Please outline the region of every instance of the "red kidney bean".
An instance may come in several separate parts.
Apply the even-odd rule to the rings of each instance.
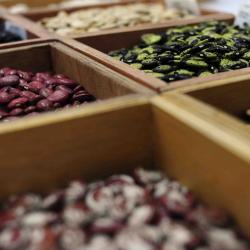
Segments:
[[[18,70],[17,73],[20,78],[24,80],[30,82],[28,81],[32,81],[31,80],[33,76],[34,75],[30,72],[26,72]]]
[[[28,102],[29,101],[28,98],[24,97],[21,97],[14,99],[9,103],[7,107],[10,109],[19,108],[17,107],[22,107],[26,106],[26,105]]]
[[[9,114],[11,116],[18,116],[24,113],[24,110],[21,108],[16,108],[12,110]]]
[[[2,76],[7,75],[8,75],[8,74],[12,69],[8,67],[3,67],[5,68],[0,69],[0,73]]]
[[[36,106],[27,106],[29,107],[25,108],[24,112],[26,113],[30,113],[36,111]]]
[[[8,68],[2,68],[0,71],[0,93],[0,103],[1,107],[4,112],[2,118],[0,115],[0,120],[8,115],[14,118],[23,115],[29,115],[30,116],[35,115],[39,112],[44,112],[50,110],[56,111],[62,108],[76,107],[88,101],[95,100],[82,86],[78,85],[72,80],[61,74],[52,75],[47,72],[38,73],[34,74],[30,72]],[[5,121],[10,120],[6,118]]]
[[[72,94],[73,93],[72,89],[69,88],[65,86],[61,85],[60,85],[56,87],[56,90],[60,90],[64,91],[69,94]]]
[[[28,81],[26,81],[22,79],[21,78],[19,85],[20,88],[24,90],[30,90],[30,87],[28,83],[26,82]]]
[[[8,90],[10,94],[14,96],[15,97],[19,97],[21,94],[21,90],[17,88],[10,87]]]
[[[48,88],[42,88],[39,93],[40,95],[46,98],[52,94],[53,92],[53,90]]]
[[[61,108],[62,107],[61,103],[55,102],[57,103],[53,103],[53,108],[56,109]]]
[[[11,94],[4,91],[3,91],[1,92],[0,93],[0,104],[3,104],[8,103],[13,99],[16,97],[12,95]]]
[[[29,83],[29,86],[30,90],[31,90],[36,93],[39,93],[41,89],[45,87],[45,85],[41,82],[37,81],[33,81]]]
[[[43,99],[39,101],[36,105],[37,109],[41,111],[47,111],[51,109],[53,105],[53,103],[47,99]]]
[[[51,79],[51,74],[47,72],[43,72],[45,73],[37,73],[36,72],[35,77],[39,79],[43,79],[44,81],[49,79],[50,77]]]
[[[9,69],[5,71],[5,76],[10,75],[17,75],[17,70],[13,69]]]
[[[49,101],[62,103],[66,101],[69,97],[69,94],[66,92],[61,90],[57,90],[55,91],[47,98]]]
[[[59,78],[57,84],[64,85],[69,87],[73,87],[72,88],[76,86],[76,82],[70,79],[66,78]]]
[[[27,98],[30,102],[33,102],[39,100],[41,97],[38,95],[30,91],[21,91],[20,96],[23,97]]]
[[[0,79],[0,87],[9,86],[17,85],[19,83],[19,79],[18,76],[12,75],[8,75],[6,76],[5,76],[1,78]]]
[[[58,79],[54,78],[48,78],[50,79],[47,79],[44,81],[45,85],[48,85],[46,86],[50,85],[54,85],[58,83]]]

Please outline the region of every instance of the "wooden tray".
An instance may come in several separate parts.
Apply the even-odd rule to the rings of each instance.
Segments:
[[[67,183],[70,179],[82,177],[87,180],[96,179],[116,173],[126,173],[138,166],[162,168],[170,177],[175,178],[195,191],[199,197],[210,204],[224,209],[233,215],[250,236],[250,220],[249,215],[250,203],[249,188],[250,168],[249,143],[236,136],[227,135],[227,143],[223,138],[224,132],[220,128],[216,128],[195,116],[184,111],[172,101],[159,97],[154,97],[150,102],[147,98],[135,96],[119,98],[115,100],[86,106],[85,108],[45,114],[34,118],[27,118],[10,124],[0,124],[0,139],[3,146],[0,152],[1,163],[0,188],[1,199],[9,194],[31,191],[46,192]]]
[[[41,29],[41,26],[37,24],[37,21],[41,20],[43,18],[56,16],[60,11],[64,11],[68,13],[79,10],[84,10],[96,8],[107,8],[113,6],[118,6],[141,2],[144,3],[159,3],[163,5],[165,5],[165,1],[163,0],[138,0],[140,1],[132,0],[123,0],[125,1],[109,3],[93,4],[85,4],[81,6],[64,8],[54,8],[50,9],[46,8],[42,8],[28,11],[22,14],[24,18],[25,17],[31,21],[32,21],[33,25],[38,25]],[[218,15],[226,15],[226,16],[230,15],[230,18],[233,18],[233,16],[229,14],[216,11],[212,10],[202,9],[201,11],[201,15],[212,18]],[[118,28],[116,29],[110,30],[111,34],[113,32],[130,31],[132,29],[130,28]],[[106,32],[104,31],[101,31],[97,32],[89,32],[85,34],[82,35],[84,36],[88,36],[92,34],[106,34]],[[151,26],[151,24],[143,24],[141,25],[137,25],[134,27],[139,28],[146,28]],[[77,36],[71,36],[69,37],[76,38],[78,37]],[[168,21],[162,23],[166,24]],[[179,21],[182,18],[178,18]],[[55,35],[52,32],[51,35]]]
[[[250,90],[250,73],[245,75],[239,76],[208,82],[201,85],[189,86],[173,91],[168,97],[170,96],[187,109],[188,109],[193,113],[201,116],[205,120],[211,123],[216,123],[226,131],[231,134],[241,134],[250,141],[250,123],[247,123],[244,117],[244,113],[250,106],[250,100],[249,96]]]
[[[18,4],[25,4],[32,8],[24,13],[33,15],[34,14],[42,15],[42,13],[47,13],[48,11],[48,15],[51,11],[55,15],[57,11],[61,10],[72,11],[80,9],[78,8],[89,6],[89,7],[96,6],[100,6],[100,7],[111,4],[111,5],[116,4],[130,3],[141,2],[153,2],[154,0],[121,0],[116,2],[112,2],[96,3],[91,4],[87,3],[82,3],[82,5],[79,5],[75,7],[48,7],[50,8],[46,7],[51,4],[59,4],[63,2],[63,0],[4,0],[0,1],[0,10],[3,11],[8,11],[8,8]],[[155,0],[156,1],[162,1],[163,3],[163,0]]]
[[[129,94],[138,93],[149,95],[154,93],[146,88],[143,88],[135,82],[121,75],[93,60],[79,53],[57,41],[48,40],[44,39],[39,42],[33,43],[29,42],[21,44],[17,47],[14,45],[8,45],[9,48],[3,49],[0,52],[1,61],[0,62],[0,67],[11,67],[24,70],[36,72],[51,71],[64,74],[83,85],[88,91],[100,100]]]
[[[220,73],[207,77],[199,77],[181,81],[178,81],[168,84],[160,80],[150,76],[139,70],[134,69],[130,66],[114,59],[107,55],[108,52],[114,50],[122,48],[128,48],[133,46],[139,41],[142,34],[153,32],[164,32],[167,28],[175,27],[180,25],[195,24],[206,21],[216,20],[225,21],[232,23],[234,19],[233,15],[225,14],[219,14],[217,15],[197,17],[193,19],[185,20],[177,20],[169,21],[168,24],[148,25],[147,27],[139,28],[139,27],[127,29],[122,29],[119,31],[106,31],[105,34],[97,34],[87,35],[77,39],[73,43],[71,39],[63,38],[60,39],[70,46],[102,63],[115,70],[123,74],[149,88],[160,93],[184,86],[188,85],[197,84],[216,79],[223,79],[232,76],[250,73],[250,68],[221,73]]]

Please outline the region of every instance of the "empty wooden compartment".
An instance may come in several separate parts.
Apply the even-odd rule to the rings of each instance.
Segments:
[[[249,142],[243,141],[233,135],[228,134],[227,138],[232,140],[225,142],[221,136],[224,132],[220,128],[216,128],[192,114],[185,112],[172,101],[159,97],[154,97],[150,102],[147,98],[131,97],[124,97],[111,101],[107,101],[106,105],[100,103],[81,109],[57,113],[55,120],[50,113],[31,119],[24,119],[12,124],[0,124],[0,138],[3,146],[0,151],[1,162],[0,189],[1,199],[12,193],[32,192],[46,192],[66,184],[70,180],[76,178],[83,178],[87,180],[98,179],[116,173],[127,173],[138,166],[163,169],[170,177],[175,178],[188,186],[204,201],[224,209],[234,216],[250,236],[250,224],[248,215],[250,207],[249,193],[250,163],[249,151],[250,147]]]
[[[250,90],[250,74],[213,81],[197,86],[188,86],[172,92],[169,96],[173,98],[187,109],[199,115],[210,122],[223,127],[228,130],[234,131],[237,133],[242,134],[249,138],[250,134],[250,126],[249,116],[247,116],[247,110],[249,110],[250,104],[249,96]]]

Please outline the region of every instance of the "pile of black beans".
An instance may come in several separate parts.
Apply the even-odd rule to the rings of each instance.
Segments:
[[[20,36],[20,35],[10,31],[6,30],[5,26],[6,25],[2,24],[0,26],[0,43],[6,43],[20,41],[24,39]]]
[[[193,25],[182,26],[168,29],[165,33],[149,34],[145,34],[141,37],[141,41],[131,49],[124,48],[117,51],[110,52],[109,55],[116,59],[126,63],[137,69],[143,70],[146,73],[156,77],[168,83],[179,80],[187,79],[199,76],[206,76],[217,73],[249,67],[250,59],[250,26],[240,27],[231,25],[225,22],[212,21]]]
[[[232,220],[223,211],[209,207],[199,202],[189,190],[177,182],[168,179],[161,173],[140,168],[135,170],[134,175],[114,175],[109,178],[88,184],[80,180],[71,182],[67,188],[57,190],[45,196],[32,193],[10,197],[7,201],[0,203],[0,250],[29,250],[33,249],[40,250],[175,250],[250,250],[248,242],[242,235]]]

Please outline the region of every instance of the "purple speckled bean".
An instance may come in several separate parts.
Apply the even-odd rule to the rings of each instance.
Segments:
[[[53,92],[53,90],[49,88],[42,88],[39,93],[40,95],[46,98],[52,94]]]
[[[22,107],[26,106],[26,105],[28,102],[29,101],[28,98],[23,97],[19,97],[19,98],[14,99],[8,104],[8,108],[10,109],[19,108],[17,107]]]
[[[39,100],[41,97],[38,95],[30,91],[22,91],[20,94],[21,97],[25,97],[26,98],[31,102],[33,102]]]
[[[12,110],[9,114],[11,116],[18,116],[24,113],[24,110],[21,108],[16,108]]]
[[[69,98],[69,94],[66,92],[61,90],[57,90],[53,92],[47,99],[52,102],[57,102],[62,103],[64,102]]]
[[[63,85],[58,85],[60,86],[56,86],[56,90],[60,90],[65,92],[71,95],[73,93],[72,89],[69,88]]]
[[[47,99],[43,99],[39,101],[36,105],[37,109],[41,111],[46,111],[50,110],[53,106],[53,103]]]
[[[36,106],[27,106],[29,107],[25,108],[24,112],[26,113],[30,113],[36,111],[37,107],[36,109]]]
[[[19,77],[15,75],[9,75],[5,76],[1,78],[0,79],[0,87],[9,86],[17,85],[19,82]]]
[[[0,104],[3,104],[8,103],[13,99],[16,97],[4,91],[3,91],[1,92],[0,93]]]
[[[36,93],[39,93],[41,89],[45,87],[45,86],[42,82],[38,81],[33,81],[29,83],[29,86],[30,90],[31,90]]]

